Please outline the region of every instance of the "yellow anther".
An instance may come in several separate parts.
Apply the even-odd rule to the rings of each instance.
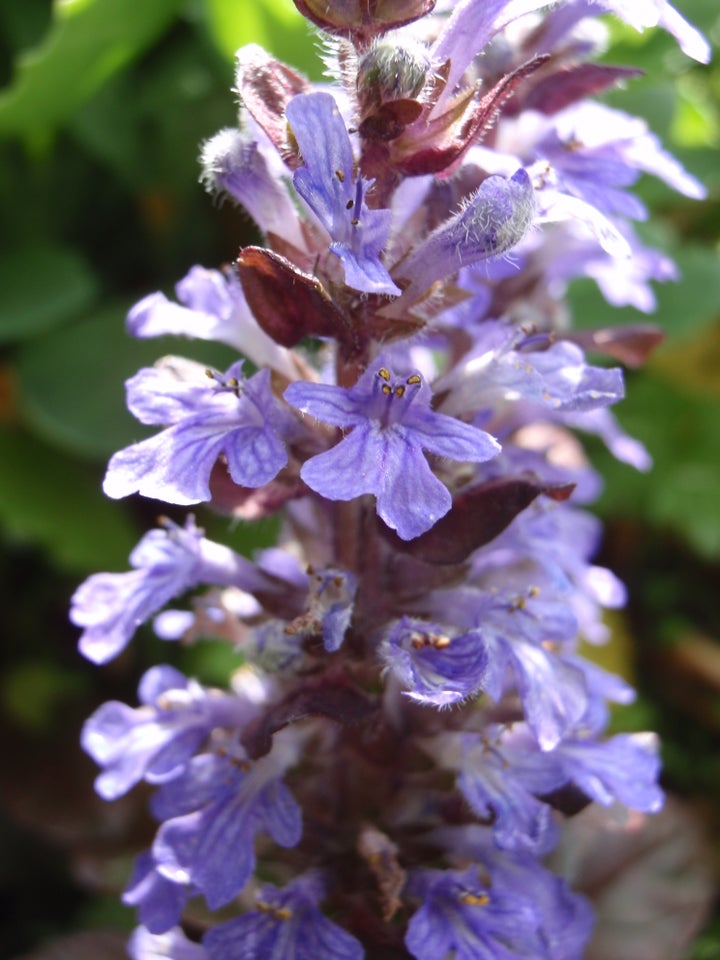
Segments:
[[[421,378],[418,374],[414,374],[409,377],[406,381],[408,385],[416,385],[421,383]]]
[[[450,646],[451,642],[451,638],[443,635],[444,636],[432,636],[432,644],[435,649],[445,649]]]
[[[293,914],[292,909],[287,907],[278,907],[261,900],[256,900],[256,907],[260,912],[269,914],[275,919],[283,921],[289,920]]]
[[[486,893],[476,894],[466,891],[460,895],[460,902],[465,905],[476,906],[486,906],[489,902],[490,898]]]
[[[351,225],[355,227],[359,226],[360,222],[361,221],[357,218],[353,218],[351,221]]]
[[[405,394],[406,388],[404,385],[400,385],[395,388],[395,394],[398,398],[402,398]]]
[[[388,382],[391,378],[391,373],[385,368],[380,368],[377,375],[384,380]]]
[[[531,599],[537,597],[540,593],[540,588],[536,586],[531,586],[528,590],[528,595]]]
[[[345,176],[342,170],[338,169],[335,171],[335,175],[342,184],[345,180]]]
[[[392,388],[387,384],[383,384],[381,388],[382,391],[384,395],[388,396],[392,394]]]

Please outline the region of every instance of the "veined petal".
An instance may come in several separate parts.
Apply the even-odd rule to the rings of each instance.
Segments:
[[[397,296],[401,292],[379,259],[387,241],[392,213],[387,209],[370,209],[365,202],[365,195],[372,182],[355,175],[351,141],[334,98],[328,93],[314,93],[295,96],[287,106],[286,114],[301,153],[305,165],[294,173],[293,182],[297,191],[314,212],[331,237],[330,251],[340,258],[345,270],[345,280],[348,285],[364,292]]]
[[[412,428],[423,448],[437,455],[458,461],[483,462],[497,455],[502,448],[497,440],[488,433],[453,417],[433,412],[430,416],[425,416],[421,419],[411,421]]]
[[[375,493],[381,486],[391,440],[371,422],[357,427],[330,450],[311,458],[302,466],[301,477],[312,489],[331,500],[350,500],[368,493]]]
[[[119,451],[110,460],[103,486],[104,494],[116,500],[137,492],[144,496],[180,505],[196,504],[210,499],[209,475],[225,443],[227,430],[217,424],[209,424],[192,416],[184,424],[171,427],[159,434]]]
[[[308,383],[297,381],[288,386],[284,393],[285,400],[304,413],[312,415],[323,422],[334,426],[349,427],[362,423],[367,417],[358,408],[358,404],[352,393],[334,385]]]
[[[402,540],[411,540],[428,530],[443,516],[448,512],[452,504],[452,498],[447,488],[433,473],[418,444],[404,435],[402,448],[394,442],[392,451],[395,465],[384,474],[381,488],[377,493],[377,506],[378,514],[388,526],[395,530]]]

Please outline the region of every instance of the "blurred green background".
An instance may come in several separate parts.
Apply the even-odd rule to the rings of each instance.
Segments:
[[[77,747],[79,725],[98,703],[112,697],[133,700],[138,675],[150,663],[173,656],[205,679],[223,681],[224,655],[210,644],[190,653],[169,652],[150,637],[102,671],[80,661],[67,617],[68,598],[79,581],[95,570],[126,570],[129,550],[155,519],[157,504],[106,501],[99,488],[109,454],[142,435],[124,408],[124,379],[165,352],[179,352],[212,363],[212,347],[174,341],[136,342],[124,335],[124,314],[138,298],[158,288],[168,293],[194,262],[214,266],[233,259],[240,244],[253,239],[252,228],[238,211],[215,205],[198,184],[199,142],[234,121],[233,54],[238,46],[255,41],[319,79],[314,39],[288,0],[0,0],[0,597],[2,601],[0,704],[0,957],[55,957],[44,944],[79,931],[129,930],[133,916],[117,904],[132,850],[149,838],[142,794],[116,805],[103,805],[92,796],[93,769]],[[608,529],[603,558],[629,583],[632,599],[628,611],[614,622],[617,638],[606,661],[639,683],[643,697],[619,722],[620,726],[659,729],[665,741],[666,786],[686,799],[717,847],[720,776],[720,267],[718,256],[720,177],[720,62],[705,68],[688,61],[662,32],[639,35],[614,24],[608,61],[642,66],[647,76],[607,99],[622,109],[645,116],[664,142],[709,189],[707,202],[691,203],[646,177],[639,191],[655,212],[642,237],[672,254],[683,274],[680,283],[658,287],[658,320],[668,337],[643,370],[628,375],[628,397],[618,415],[628,430],[647,444],[656,462],[651,475],[636,474],[591,444],[591,455],[608,482],[599,507]],[[570,297],[580,327],[642,321],[636,311],[609,309],[590,281],[578,281]],[[705,0],[683,0],[677,6],[717,44],[720,39],[720,11]],[[76,942],[70,957],[122,957],[121,938]],[[720,921],[711,921],[689,954],[695,960],[720,959]],[[269,531],[218,524],[218,537],[248,551]]]

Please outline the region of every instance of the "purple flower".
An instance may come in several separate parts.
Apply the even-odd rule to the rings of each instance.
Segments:
[[[104,799],[116,799],[144,778],[154,784],[172,778],[181,772],[214,727],[239,727],[255,714],[257,707],[239,696],[208,690],[170,666],[160,665],[149,669],[141,680],[138,693],[141,707],[133,709],[116,700],[104,704],[84,723],[81,740],[84,750],[104,769],[95,782],[97,791]]]
[[[410,919],[405,940],[407,948],[416,960],[437,960],[451,955],[457,960],[539,960],[547,957],[539,934],[542,918],[532,905],[532,899],[522,885],[514,889],[499,885],[478,866],[473,865],[462,871],[422,871],[413,877],[409,891],[423,897],[424,902]]]
[[[202,530],[196,527],[193,518],[189,516],[184,529],[166,520],[165,529],[152,531],[144,536],[130,556],[130,563],[135,569],[126,573],[103,573],[92,575],[75,591],[69,619],[76,625],[85,628],[79,642],[80,653],[96,663],[104,663],[116,656],[129,642],[138,626],[145,622],[172,598],[201,583],[234,585],[250,591],[267,585],[267,581],[251,562],[228,548],[205,539]]]
[[[558,788],[563,782],[563,777],[552,755],[540,751],[536,740],[525,725],[514,725],[506,730],[498,726],[489,726],[480,738],[467,735],[463,737],[458,786],[474,812],[482,818],[491,818],[493,839],[499,848],[511,850],[524,850],[542,856],[555,846],[557,831],[550,808],[536,797]]]
[[[401,292],[380,260],[390,229],[391,211],[386,209],[369,209],[365,197],[373,182],[355,175],[351,141],[334,98],[328,93],[312,93],[295,96],[287,106],[286,115],[305,164],[294,173],[293,182],[298,193],[308,204],[331,237],[330,250],[342,262],[347,286],[368,293],[397,295]]]
[[[679,162],[663,149],[657,137],[649,132],[645,121],[598,103],[583,102],[564,111],[552,118],[552,126],[534,147],[535,154],[549,161],[558,173],[563,191],[581,198],[609,217],[621,216],[633,219],[646,219],[646,208],[637,198],[621,189],[635,183],[642,171],[656,175],[674,189],[694,198],[703,198],[706,192],[699,181],[684,170]]]
[[[503,27],[519,17],[548,5],[552,0],[473,0],[459,0],[453,7],[430,51],[431,60],[439,68],[446,60],[450,61],[447,81],[443,91],[438,98],[435,112],[451,96],[461,79],[466,69],[478,54]]]
[[[292,756],[279,756],[277,750],[253,763],[229,754],[202,754],[195,757],[181,776],[163,784],[153,801],[153,813],[163,822],[153,846],[153,853],[159,872],[173,882],[191,885],[203,893],[210,909],[216,909],[229,902],[245,886],[255,867],[254,839],[258,832],[266,830],[280,846],[293,847],[299,842],[302,831],[301,810],[281,779],[284,768],[292,762]]]
[[[246,130],[224,128],[203,144],[201,156],[202,173],[201,178],[208,191],[227,195],[245,208],[265,235],[274,234],[301,250],[305,246],[297,213],[282,179],[288,172],[259,128],[252,125]]]
[[[296,374],[295,366],[288,351],[274,342],[259,326],[248,306],[238,277],[229,270],[221,271],[195,266],[175,286],[178,303],[174,303],[160,292],[147,295],[130,310],[127,319],[127,330],[137,338],[149,338],[170,334],[221,342],[237,349],[259,366],[268,365],[292,379]]]
[[[618,801],[629,808],[648,813],[658,812],[662,807],[665,796],[657,783],[660,767],[657,738],[652,734],[620,734],[602,742],[578,738],[569,738],[559,745],[553,753],[560,766],[566,781],[573,783],[591,799],[604,806],[609,806]]]
[[[512,177],[489,176],[467,201],[461,211],[442,224],[412,251],[409,257],[398,270],[398,274],[411,282],[403,297],[415,301],[436,281],[456,273],[460,268],[488,258],[503,255],[523,238],[533,221],[535,214],[534,190],[526,171],[521,167]]]
[[[152,934],[163,934],[168,932],[180,922],[183,910],[190,895],[190,891],[188,887],[169,881],[157,871],[153,858],[149,852],[144,852],[138,857],[133,875],[127,888],[122,896],[123,903],[137,908],[139,921]]]
[[[477,330],[475,345],[452,371],[437,382],[436,390],[447,394],[442,407],[449,413],[460,414],[466,411],[493,409],[503,402],[523,400],[556,413],[583,412],[605,407],[618,401],[624,396],[623,374],[619,368],[606,369],[588,364],[582,349],[571,342],[561,341],[550,344],[545,337],[535,344],[525,335],[507,323],[487,320]]]
[[[203,941],[211,960],[268,960],[273,957],[297,960],[362,960],[365,953],[360,943],[351,935],[324,916],[317,905],[323,891],[315,875],[306,875],[298,878],[282,890],[268,884],[262,888],[257,899],[257,909],[213,928],[205,936]]]
[[[441,707],[456,703],[474,695],[480,690],[488,664],[488,656],[480,630],[471,630],[456,636],[449,634],[446,628],[432,622],[403,616],[390,630],[380,645],[379,653],[393,675],[405,689],[406,695],[417,702]]]
[[[515,890],[516,895],[528,898],[539,919],[539,938],[542,944],[537,956],[553,960],[580,960],[591,933],[593,922],[593,912],[587,899],[570,891],[565,880],[552,874],[533,856],[525,852],[500,850],[494,843],[486,827],[472,826],[453,830],[442,831],[460,856],[470,857],[482,863],[496,884],[505,889]]]
[[[554,595],[551,589],[532,585],[524,592],[511,590],[512,569],[499,567],[496,572],[508,584],[503,590],[489,583],[487,590],[466,589],[438,591],[426,599],[426,608],[433,616],[450,617],[464,628],[478,630],[482,636],[488,663],[482,682],[483,692],[498,702],[508,688],[510,670],[525,711],[527,722],[544,751],[552,749],[578,722],[588,708],[587,682],[581,669],[551,648],[573,642],[577,634],[577,622],[567,601]]]
[[[353,575],[333,566],[320,569],[311,568],[308,572],[310,576],[306,612],[288,627],[290,635],[303,637],[313,633],[321,633],[325,650],[329,653],[336,652],[341,646],[352,618],[356,588],[356,580]]]
[[[620,0],[585,0],[591,4],[586,15],[591,15],[598,8],[612,12],[618,17],[638,30],[653,27],[661,27],[671,34],[677,41],[680,47],[686,55],[703,63],[709,62],[711,55],[711,48],[707,41],[697,29],[691,26],[667,0],[637,0],[631,5]]]
[[[164,933],[154,934],[142,926],[134,931],[128,943],[128,954],[132,960],[209,960],[208,954],[203,947],[188,940],[181,928],[176,927]]]
[[[127,382],[129,408],[142,423],[168,425],[161,433],[119,451],[110,460],[103,486],[108,497],[120,498],[136,492],[174,504],[191,504],[211,499],[209,481],[211,472],[219,457],[223,454],[232,480],[241,486],[257,488],[271,481],[288,461],[283,438],[293,427],[292,421],[278,404],[271,390],[269,369],[262,370],[247,380],[242,377],[242,361],[233,364],[224,376],[207,375],[199,365],[180,368],[167,361],[161,366],[142,370]]]
[[[350,500],[365,494],[376,495],[378,515],[403,539],[410,540],[427,530],[450,509],[452,499],[448,490],[434,474],[423,454],[423,450],[457,461],[482,462],[496,455],[501,450],[496,440],[487,433],[447,416],[436,413],[430,408],[431,390],[417,372],[401,378],[382,365],[379,358],[369,367],[352,388],[297,382],[287,388],[284,398],[300,410],[324,422],[352,430],[335,447],[308,460],[301,470],[302,479],[314,490],[330,500]]]

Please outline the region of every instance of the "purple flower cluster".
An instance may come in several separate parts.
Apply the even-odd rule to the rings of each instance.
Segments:
[[[279,543],[251,559],[207,538],[191,516],[184,527],[165,519],[136,546],[127,573],[93,575],[74,594],[71,618],[83,630],[80,651],[97,664],[113,659],[148,620],[164,640],[214,639],[231,645],[238,663],[225,689],[208,688],[168,665],[153,666],[141,679],[138,706],[107,702],[85,723],[82,745],[101,768],[96,790],[110,801],[142,782],[152,785],[151,811],[159,827],[122,896],[141,921],[128,947],[134,960],[358,960],[377,957],[449,960],[580,960],[593,929],[591,905],[543,865],[573,810],[593,802],[651,813],[662,807],[657,744],[652,734],[608,735],[609,703],[630,703],[633,689],[583,656],[581,642],[604,643],[603,610],[623,604],[624,589],[611,572],[592,564],[601,532],[586,508],[599,489],[574,430],[598,434],[618,458],[644,470],[650,461],[641,444],[624,434],[608,409],[624,395],[622,370],[587,361],[584,346],[638,363],[655,338],[628,344],[610,330],[574,334],[562,296],[571,277],[592,276],[609,302],[652,308],[651,281],[672,278],[673,264],[640,244],[631,223],[647,214],[629,189],[644,172],[695,198],[703,191],[638,120],[589,100],[636,72],[592,61],[602,46],[604,12],[637,27],[669,30],[688,55],[707,61],[708,44],[666,0],[416,0],[371,4],[358,0],[294,0],[299,10],[322,32],[337,81],[320,89],[254,45],[238,51],[238,127],[221,131],[202,147],[203,183],[253,216],[264,238],[222,271],[194,267],[177,286],[177,303],[156,292],[129,312],[129,331],[139,337],[173,334],[228,343],[243,355],[223,373],[167,356],[127,381],[128,408],[159,432],[114,454],[103,487],[110,498],[138,494],[176,505],[203,503],[241,520],[280,515]],[[183,911],[195,897],[204,901],[205,932],[198,943],[182,931]]]

